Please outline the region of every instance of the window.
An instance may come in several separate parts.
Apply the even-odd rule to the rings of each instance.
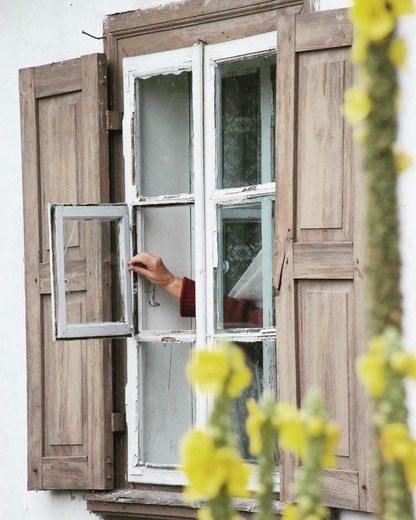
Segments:
[[[254,372],[254,383],[246,394],[258,396],[265,386],[276,389],[275,333],[272,290],[272,252],[275,185],[274,181],[275,59],[276,34],[272,33],[216,45],[197,45],[192,48],[125,59],[124,64],[125,98],[124,140],[127,192],[131,203],[135,229],[135,249],[148,251],[161,257],[174,273],[195,279],[196,285],[195,318],[180,318],[178,304],[158,289],[138,279],[137,334],[129,343],[128,417],[131,480],[141,482],[175,481],[179,477],[173,469],[178,463],[178,446],[180,438],[191,425],[203,423],[209,406],[206,399],[193,395],[184,375],[186,363],[194,348],[215,348],[216,342],[226,339],[236,341],[241,345]],[[245,407],[243,398],[235,407],[235,423],[244,455],[249,457],[246,437],[244,433]]]
[[[353,33],[345,11],[299,14],[301,6],[298,2],[242,0],[231,2],[188,0],[174,7],[117,14],[106,21],[106,53],[24,70],[20,74],[24,180],[28,402],[28,485],[30,489],[130,489],[88,500],[89,509],[107,515],[150,516],[146,506],[139,505],[150,488],[140,492],[134,482],[179,483],[173,453],[160,419],[172,421],[174,444],[184,428],[205,418],[209,403],[195,400],[184,378],[176,379],[191,350],[227,337],[242,344],[262,378],[253,392],[266,385],[278,387],[279,399],[300,404],[306,387],[314,383],[321,386],[332,416],[342,424],[343,437],[337,455],[339,468],[325,472],[326,503],[338,507],[371,511],[374,505],[367,444],[367,406],[357,383],[352,361],[365,347],[364,237],[362,233],[363,181],[350,132],[338,111],[344,91],[351,83],[354,72],[348,57]],[[47,204],[102,204],[113,202],[128,201],[134,249],[163,246],[162,255],[172,270],[196,279],[196,317],[179,318],[176,303],[139,281],[132,299],[137,341],[129,341],[127,362],[122,340],[89,339],[54,342],[51,336],[51,299]],[[107,311],[94,308],[108,292],[106,268],[90,279],[87,258],[95,258],[96,242],[105,239],[106,231],[89,240],[82,221],[64,223],[65,277],[70,293],[65,295],[69,323],[107,321]],[[248,298],[263,321],[230,320],[225,308],[229,298]],[[280,499],[291,500],[290,485],[296,464],[291,457],[280,457]],[[276,84],[272,59],[276,42],[264,43],[263,37],[249,38],[260,31],[277,33]],[[129,461],[125,461],[123,411],[129,414]],[[163,233],[179,237],[174,245],[154,240],[163,220]],[[131,59],[131,77],[123,91],[123,58]],[[172,130],[164,111],[157,113],[160,96],[176,124]],[[124,103],[124,164],[119,122]],[[170,508],[155,506],[151,515],[168,517]],[[161,136],[167,148],[154,147],[148,136]],[[275,88],[276,107],[266,99]],[[112,317],[124,322],[127,313],[120,311]],[[242,425],[241,412],[236,409],[237,429]],[[240,92],[254,101],[245,107]],[[164,499],[154,485],[156,504]],[[117,302],[123,299],[121,290],[112,294]],[[274,350],[278,353],[278,375],[275,369]],[[127,408],[124,397],[126,377],[128,382]],[[113,239],[110,249],[114,253],[119,241]],[[274,267],[273,293],[270,281],[272,263]],[[173,413],[166,416],[160,402]],[[270,234],[274,234],[273,256],[271,250]],[[182,505],[179,515],[190,515]],[[158,442],[151,444],[149,430]]]

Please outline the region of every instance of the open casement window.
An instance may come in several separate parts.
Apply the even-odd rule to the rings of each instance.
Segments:
[[[52,314],[54,339],[71,339],[126,336],[132,333],[131,275],[126,264],[131,256],[130,239],[129,212],[127,205],[74,205],[52,204],[49,208],[52,297]],[[88,293],[98,287],[103,292],[97,295],[96,301],[76,317],[71,312],[71,304],[79,289],[80,282]],[[78,257],[75,261],[71,254],[71,247],[76,235],[81,235],[89,245],[86,257],[82,259],[81,267],[83,274],[82,280],[73,278],[74,263],[80,263]],[[114,302],[118,302],[118,315],[114,316]]]
[[[235,427],[244,457],[248,458],[248,441],[244,432],[246,397],[259,395],[265,386],[276,390],[275,334],[272,289],[272,255],[274,200],[274,145],[276,32],[215,45],[198,44],[194,47],[124,59],[124,149],[126,173],[126,198],[132,204],[135,221],[135,249],[148,251],[162,257],[168,267],[176,274],[194,279],[196,284],[195,314],[180,318],[178,302],[142,280],[138,280],[137,317],[137,332],[128,345],[128,376],[127,399],[129,434],[129,477],[132,482],[183,484],[183,476],[176,470],[180,437],[194,424],[204,424],[210,406],[206,399],[193,393],[185,376],[185,365],[196,349],[216,347],[217,342],[226,339],[239,342],[254,373],[254,383],[233,409]]]
[[[112,377],[110,347],[107,340],[80,340],[57,342],[52,341],[51,312],[51,293],[47,207],[49,203],[99,203],[108,201],[108,138],[105,126],[105,115],[107,95],[106,76],[106,59],[104,55],[92,55],[65,62],[21,70],[20,77],[24,208],[28,407],[28,489],[108,489],[113,487],[113,435],[111,431],[112,391]],[[66,301],[68,320],[83,320],[107,294],[102,273],[92,279],[87,274],[94,267],[88,262],[103,250],[102,236],[90,233],[76,223],[65,247],[68,260],[66,276],[71,292]]]
[[[352,36],[351,26],[345,11],[330,11],[319,13],[279,18],[278,31],[277,95],[277,209],[276,213],[277,249],[275,283],[278,293],[276,300],[277,318],[279,389],[280,399],[301,405],[305,393],[311,385],[318,385],[322,390],[330,415],[340,426],[342,434],[337,451],[338,468],[326,471],[324,481],[326,502],[331,506],[369,511],[374,510],[373,480],[370,473],[369,408],[355,374],[355,358],[366,346],[364,283],[364,229],[365,177],[360,169],[351,129],[341,115],[344,91],[352,85],[353,71],[349,56]],[[297,462],[291,455],[282,454],[281,499],[290,500],[290,488]]]

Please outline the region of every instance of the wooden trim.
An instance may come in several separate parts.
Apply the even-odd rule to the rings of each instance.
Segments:
[[[133,35],[148,34],[154,32],[160,32],[193,25],[193,26],[262,12],[272,11],[286,7],[299,6],[299,13],[302,0],[228,0],[224,2],[220,0],[213,0],[209,2],[202,0],[189,0],[189,1],[173,5],[169,4],[161,8],[133,11],[108,16],[104,24],[104,32],[106,36],[110,33],[115,39]]]
[[[92,493],[84,495],[84,498],[87,502],[87,510],[101,515],[105,518],[112,518],[114,514],[119,518],[176,518],[180,519],[191,518],[196,518],[197,511],[201,504],[199,503],[192,505],[184,503],[182,491],[171,490],[158,490],[147,488],[141,489],[119,490],[109,493]],[[259,510],[255,499],[235,499],[233,502],[236,509],[243,518],[253,518]],[[273,506],[278,519],[281,515],[285,505],[276,499]]]
[[[34,68],[35,80],[35,97],[39,98],[81,90],[82,81],[80,67],[80,58],[69,60],[69,61],[50,64]],[[53,77],[53,81],[51,81],[51,77]]]
[[[303,3],[302,14],[311,13],[315,12],[315,6],[316,0],[303,0]]]
[[[324,11],[317,13],[303,14],[297,17],[296,28],[296,52],[306,51],[348,46],[352,46],[352,25],[348,17],[348,9],[337,9]]]

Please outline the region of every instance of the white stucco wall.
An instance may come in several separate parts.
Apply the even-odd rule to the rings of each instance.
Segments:
[[[86,520],[90,518],[80,494],[67,492],[26,492],[26,400],[23,235],[18,82],[17,72],[19,68],[63,60],[102,50],[102,43],[81,34],[82,30],[101,36],[103,19],[106,14],[169,3],[165,0],[47,0],[0,0],[0,47],[3,51],[1,59],[0,136],[1,177],[0,202],[0,243],[2,244],[0,258],[0,358],[2,362],[0,381],[0,416],[1,420],[0,465],[0,520]],[[416,169],[412,168],[400,178],[400,193],[402,222],[403,282],[406,344],[416,346],[416,269],[414,261],[416,257],[416,220],[414,211],[416,196]],[[414,151],[416,108],[413,98],[416,84],[416,20],[412,19],[403,24],[403,31],[408,37],[411,48],[409,64],[403,75],[403,98],[400,141],[407,150],[413,152],[416,165],[416,155]],[[347,6],[349,0],[316,0],[316,5],[323,9]],[[364,516],[346,512],[343,520],[359,520]]]

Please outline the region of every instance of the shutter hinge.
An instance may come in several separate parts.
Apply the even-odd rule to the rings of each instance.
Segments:
[[[111,413],[111,426],[112,432],[122,432],[126,431],[126,416],[125,412],[115,412]]]
[[[109,131],[121,130],[122,128],[122,123],[123,113],[118,111],[114,111],[106,110],[106,129]]]

